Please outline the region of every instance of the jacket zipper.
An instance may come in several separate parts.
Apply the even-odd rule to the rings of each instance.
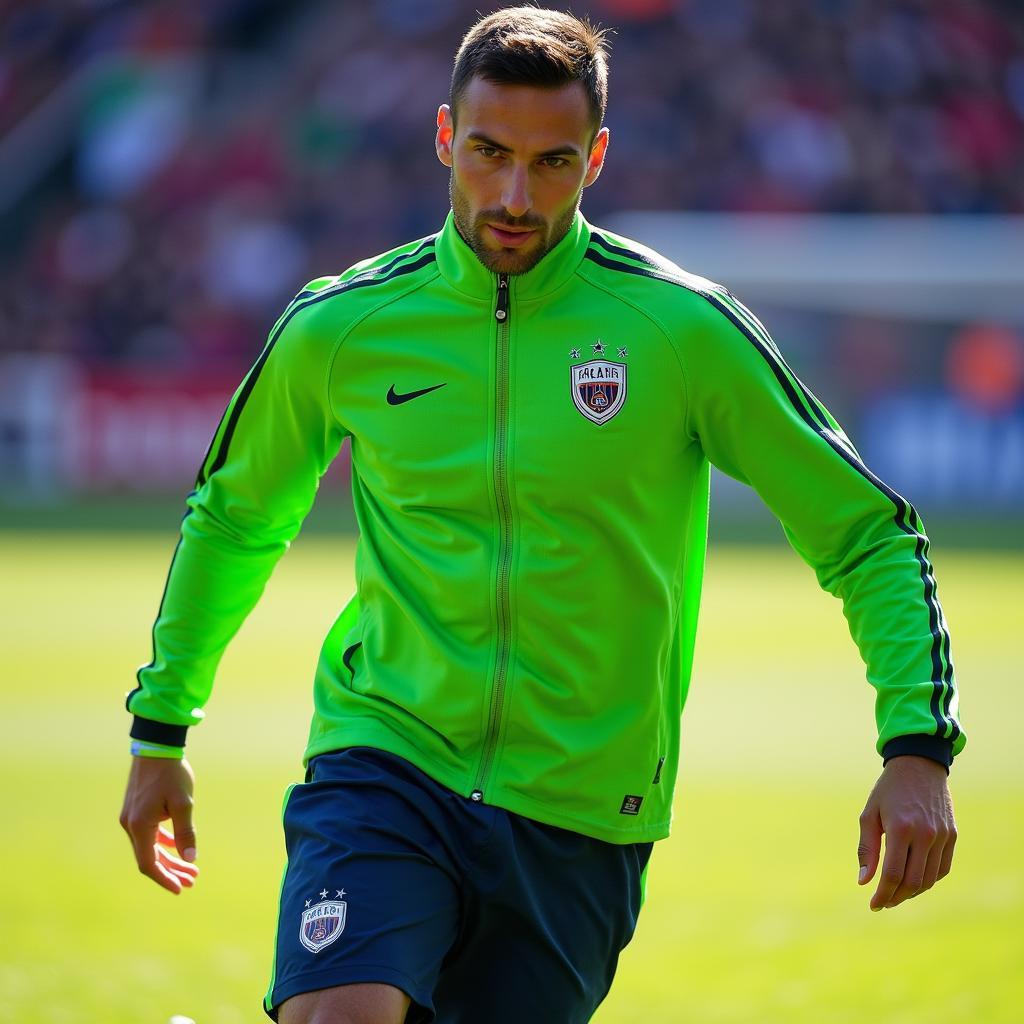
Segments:
[[[476,802],[482,801],[484,784],[492,764],[501,724],[511,645],[510,574],[512,544],[512,512],[509,491],[507,462],[509,385],[509,282],[507,273],[498,274],[497,293],[494,316],[497,323],[494,482],[500,532],[496,586],[497,628],[498,643],[486,734],[481,762],[471,799]]]

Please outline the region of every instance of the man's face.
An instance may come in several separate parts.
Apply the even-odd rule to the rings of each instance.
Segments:
[[[608,140],[608,129],[603,129],[593,138],[592,116],[583,85],[575,82],[555,89],[495,84],[478,77],[471,80],[458,103],[458,127],[447,104],[439,108],[436,147],[439,160],[451,169],[450,193],[456,227],[480,260],[493,273],[525,274],[562,239],[570,226],[580,202],[582,190],[599,176]]]

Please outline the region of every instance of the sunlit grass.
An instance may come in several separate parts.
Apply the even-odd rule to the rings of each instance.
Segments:
[[[933,892],[894,911],[868,913],[868,890],[856,887],[856,817],[879,766],[873,751],[872,697],[836,602],[817,591],[812,574],[786,549],[714,549],[711,556],[673,837],[654,851],[647,906],[598,1023],[885,1022],[1018,1021],[1024,993],[1024,788],[1016,716],[1021,676],[1014,646],[1021,633],[1024,557],[943,553],[937,566],[941,594],[952,628],[970,746],[952,774],[961,832],[954,873]],[[0,533],[0,681],[5,726],[0,761],[7,792],[0,899],[0,1021],[163,1024],[176,1012],[206,1024],[258,1021],[269,965],[283,852],[278,816],[281,793],[297,776],[308,721],[310,681],[321,635],[352,588],[350,543],[320,538],[299,539],[224,661],[208,720],[191,737],[202,875],[195,891],[174,899],[138,875],[116,821],[127,764],[127,716],[118,709],[136,665],[148,657],[149,630],[174,538]]]

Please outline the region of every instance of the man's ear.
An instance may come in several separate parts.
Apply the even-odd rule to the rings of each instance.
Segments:
[[[596,181],[602,169],[610,136],[609,129],[603,126],[598,133],[592,145],[588,161],[587,170],[582,187],[587,187]]]
[[[454,121],[452,111],[448,104],[443,104],[438,108],[437,119],[437,131],[435,141],[435,148],[437,156],[441,163],[451,169],[453,162],[452,149],[454,137]]]

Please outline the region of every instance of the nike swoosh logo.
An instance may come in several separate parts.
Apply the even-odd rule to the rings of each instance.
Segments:
[[[396,406],[446,386],[446,382],[431,387],[402,394],[396,394],[393,384],[387,395],[387,400],[389,405]]]

